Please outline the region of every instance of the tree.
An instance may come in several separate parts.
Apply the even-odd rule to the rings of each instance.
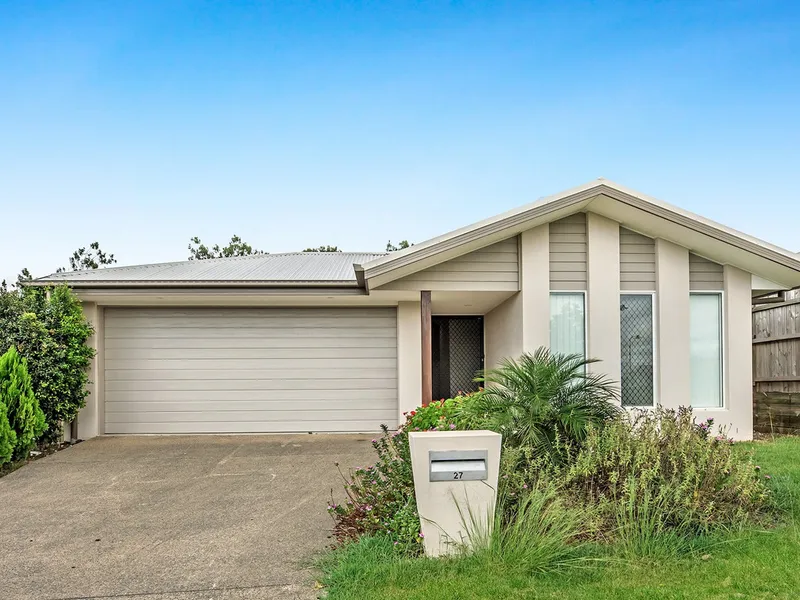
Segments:
[[[239,236],[233,235],[228,245],[221,248],[218,244],[210,248],[203,244],[198,236],[191,237],[188,249],[190,253],[189,260],[199,260],[231,257],[246,256],[256,254],[265,254],[265,252],[258,250],[254,250],[252,246],[243,241]]]
[[[23,268],[19,275],[17,277],[16,289],[20,290],[25,282],[31,281],[33,278],[31,274],[27,268]],[[0,284],[0,294],[4,294],[8,293],[8,286],[5,278]]]
[[[392,244],[389,239],[386,246],[386,252],[392,252],[406,249],[413,245],[406,240],[401,241],[396,245]]]
[[[17,287],[20,287],[24,283],[33,279],[33,278],[30,272],[27,268],[23,268],[20,273],[17,277]]]
[[[0,466],[10,461],[13,454],[16,443],[16,435],[9,422],[7,414],[7,409],[4,403],[0,399]]]
[[[107,266],[117,262],[113,254],[109,254],[102,251],[99,246],[99,242],[95,242],[91,243],[88,250],[84,246],[75,251],[69,259],[70,269],[74,271],[98,269],[102,266]],[[66,272],[65,268],[59,268],[56,272]],[[23,269],[23,275],[27,273],[27,269]]]
[[[69,258],[70,270],[75,271],[96,269],[116,263],[117,261],[114,255],[102,251],[99,246],[99,242],[94,242],[89,245],[88,251],[86,247],[77,248]],[[27,268],[23,268],[17,278],[16,289],[21,290],[25,283],[33,279],[32,275]],[[0,284],[0,293],[4,293],[8,292],[8,286],[4,279]],[[56,268],[56,273],[66,272],[69,269],[62,267]]]
[[[302,251],[304,252],[341,252],[341,250],[336,246],[324,245],[326,246],[320,246],[316,248],[307,248]]]
[[[9,293],[0,295],[0,348],[7,348],[13,345],[26,360],[34,395],[45,415],[47,427],[43,437],[46,442],[54,442],[58,440],[63,422],[71,422],[84,405],[87,392],[88,375],[87,370],[95,351],[85,343],[94,331],[84,316],[80,300],[64,284],[47,290],[39,287],[26,287],[23,293]]]
[[[30,452],[47,427],[45,417],[34,395],[30,376],[28,372],[27,362],[17,351],[16,346],[11,346],[7,352],[0,357],[0,400],[6,407],[8,420],[17,437],[14,450],[14,458],[18,460],[27,458]]]

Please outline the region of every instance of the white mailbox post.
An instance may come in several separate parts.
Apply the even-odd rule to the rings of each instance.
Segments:
[[[479,527],[491,527],[496,502],[501,443],[501,435],[493,432],[492,431],[445,431],[409,432],[409,440],[416,499],[424,540],[425,553],[430,557],[453,553],[460,546],[470,546],[469,534],[474,522]]]

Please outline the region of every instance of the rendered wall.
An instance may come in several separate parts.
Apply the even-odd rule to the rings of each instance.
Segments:
[[[656,401],[669,408],[676,408],[689,402],[691,385],[689,344],[690,340],[689,322],[690,316],[689,301],[689,264],[688,251],[684,248],[659,238],[656,242],[656,350],[656,380]]]
[[[84,302],[82,306],[84,315],[94,328],[94,334],[87,340],[87,344],[95,349],[96,353],[90,364],[88,372],[89,382],[87,389],[88,393],[85,406],[78,414],[78,437],[83,440],[95,437],[104,433],[104,339],[104,325],[103,308],[92,302]],[[69,438],[69,432],[65,427],[65,435]]]
[[[587,248],[588,292],[587,296],[588,348],[587,356],[601,361],[591,366],[592,371],[607,374],[614,382],[619,382],[621,370],[620,327],[619,311],[620,297],[620,256],[619,223],[590,212],[587,216]]]
[[[405,421],[403,413],[413,410],[421,404],[421,355],[421,325],[420,302],[399,302],[397,310],[398,379],[398,425]]]
[[[523,352],[523,340],[521,323],[523,322],[523,310],[522,293],[520,292],[510,298],[485,315],[484,320],[485,368],[494,368],[499,364],[500,360],[507,357],[516,358]]]
[[[548,225],[543,225],[524,232],[520,235],[520,257],[521,291],[523,308],[522,333],[522,351],[533,352],[540,347],[549,347],[550,339],[550,308],[550,229]]]

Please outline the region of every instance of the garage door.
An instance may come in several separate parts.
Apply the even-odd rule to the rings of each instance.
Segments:
[[[397,423],[397,365],[396,310],[392,308],[147,309],[107,308],[105,312],[105,424],[107,433],[298,432],[362,432],[379,430],[381,423]]]

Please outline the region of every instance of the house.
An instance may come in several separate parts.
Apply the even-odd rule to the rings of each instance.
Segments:
[[[33,285],[70,284],[85,304],[85,312],[96,328],[92,389],[78,420],[80,438],[105,434],[257,432],[364,432],[399,423],[404,412],[430,400],[472,388],[475,371],[546,345],[555,351],[584,353],[603,361],[592,366],[620,383],[623,406],[634,407],[693,405],[699,419],[713,418],[739,440],[752,437],[751,296],[800,285],[800,261],[795,254],[605,180],[601,179],[390,254],[296,253],[148,265],[56,274],[36,280]]]

